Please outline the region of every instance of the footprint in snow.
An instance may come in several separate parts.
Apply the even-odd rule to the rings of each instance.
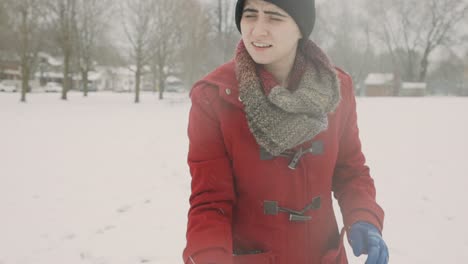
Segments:
[[[76,235],[72,233],[70,234],[68,234],[63,237],[63,240],[72,240],[76,238]]]
[[[129,205],[124,205],[126,206],[123,206],[117,209],[117,212],[120,213],[124,213],[128,211],[133,207]]]
[[[98,229],[96,232],[96,234],[102,234],[106,232],[116,228],[116,227],[112,225],[108,225],[103,228]]]
[[[82,261],[86,261],[87,260],[92,262],[90,263],[97,264],[105,264],[110,263],[103,258],[101,257],[96,257],[90,252],[81,252],[80,254],[80,258]]]

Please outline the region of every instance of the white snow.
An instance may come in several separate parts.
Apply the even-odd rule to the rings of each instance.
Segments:
[[[0,94],[0,264],[19,264],[90,263],[97,264],[150,263],[171,264],[182,263],[181,253],[185,243],[186,219],[190,189],[190,178],[186,161],[187,144],[186,129],[190,103],[186,94],[174,94],[162,102],[157,99],[157,94],[143,93],[141,104],[133,104],[133,94],[91,93],[87,99],[78,93],[70,93],[68,102],[61,101],[58,94],[29,94],[27,104],[19,103],[19,94]],[[378,192],[378,200],[386,212],[384,237],[390,248],[390,263],[461,263],[468,258],[468,212],[467,208],[468,168],[468,98],[427,98],[358,98],[358,108],[362,142]],[[347,246],[351,264],[364,263],[365,257],[355,258]]]

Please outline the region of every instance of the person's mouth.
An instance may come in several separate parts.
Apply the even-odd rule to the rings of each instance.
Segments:
[[[259,48],[269,48],[273,46],[270,44],[265,43],[261,42],[253,42],[251,43],[254,47]]]

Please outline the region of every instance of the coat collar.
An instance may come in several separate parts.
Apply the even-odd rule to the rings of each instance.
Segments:
[[[239,96],[239,84],[236,75],[235,69],[236,65],[235,58],[222,65],[207,75],[201,80],[194,85],[194,87],[202,83],[214,86],[218,88],[219,97],[239,108],[245,108]],[[272,74],[262,67],[259,67],[259,71],[263,84],[264,91],[267,95],[272,88],[279,84]],[[328,60],[323,53],[315,44],[311,43],[306,51],[306,57],[313,57],[332,70],[333,68]],[[292,81],[287,89],[294,90],[298,84],[305,70],[304,63],[298,63],[297,57],[296,59],[293,71],[294,74],[291,79]],[[299,54],[299,55],[303,56],[305,55]],[[298,61],[304,61],[303,59]]]
[[[212,85],[218,87],[218,93],[221,98],[239,108],[245,108],[241,101],[239,97],[239,87],[235,72],[235,64],[234,60],[231,60],[207,75],[201,80],[194,85],[196,86],[201,83]]]
[[[245,108],[239,96],[239,87],[237,79],[235,72],[235,63],[234,59],[219,67],[207,75],[201,80],[196,83],[194,87],[202,83],[214,86],[218,88],[219,96],[228,102],[239,108]],[[260,67],[259,70],[260,75],[261,75],[265,91],[268,94],[270,90],[279,84],[272,74],[262,67]],[[302,75],[302,72],[299,73]]]

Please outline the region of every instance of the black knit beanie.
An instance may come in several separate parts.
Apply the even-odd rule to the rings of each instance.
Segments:
[[[315,22],[315,0],[263,0],[273,4],[279,7],[285,11],[294,19],[300,30],[304,39],[308,39],[313,29]],[[236,5],[235,18],[236,25],[240,33],[241,32],[240,23],[244,6],[245,0],[238,0]]]

